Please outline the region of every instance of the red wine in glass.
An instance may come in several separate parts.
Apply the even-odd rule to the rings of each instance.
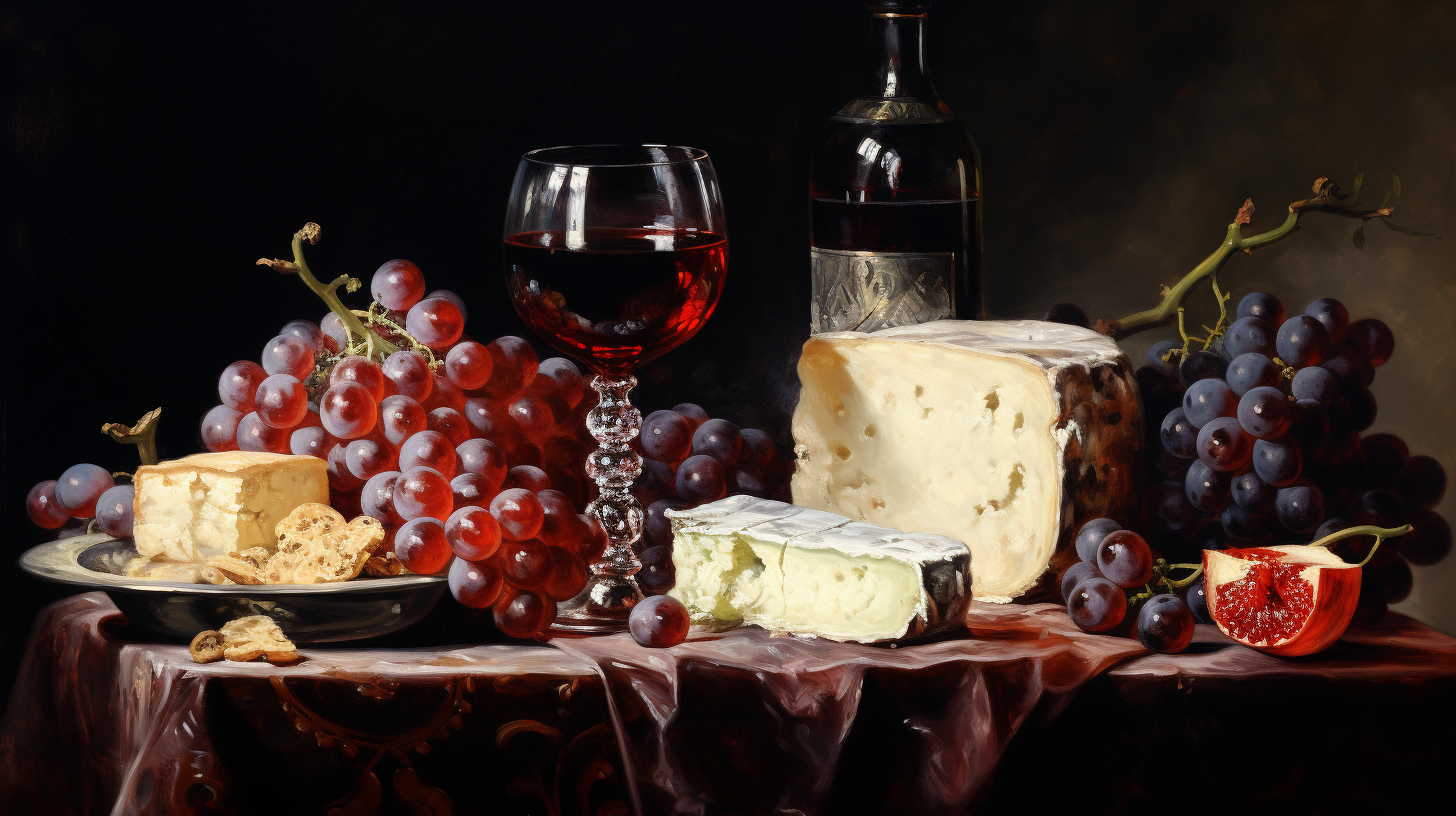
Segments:
[[[640,432],[641,414],[629,400],[634,368],[684,343],[706,323],[722,293],[727,259],[727,236],[718,181],[707,153],[695,148],[661,145],[585,145],[536,150],[522,156],[507,206],[502,259],[508,292],[519,315],[548,344],[578,359],[595,372],[592,385],[600,397],[585,423],[600,447],[586,458],[586,472],[597,485],[597,495],[587,510],[600,522],[609,542],[601,557],[589,565],[592,575],[581,595],[558,605],[553,631],[569,634],[593,634],[624,630],[632,607],[643,598],[633,576],[642,567],[631,546],[640,536],[645,514],[629,490],[641,471],[642,458],[630,447]]]
[[[574,235],[562,230],[524,232],[508,236],[504,244],[504,266],[519,313],[536,333],[558,349],[582,360],[599,373],[617,376],[629,374],[633,368],[680,345],[699,330],[711,314],[721,292],[726,265],[727,243],[725,236],[708,231],[631,228],[593,228]]]

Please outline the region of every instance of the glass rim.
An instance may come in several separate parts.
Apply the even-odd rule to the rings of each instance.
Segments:
[[[535,149],[522,154],[522,161],[549,166],[604,168],[618,168],[664,166],[709,160],[709,154],[703,149],[680,145],[654,144],[600,143],[599,144],[563,145]],[[555,152],[601,150],[643,150],[654,148],[681,151],[686,155],[679,158],[660,160],[606,162],[598,160],[586,161],[574,161],[552,160],[543,155]]]

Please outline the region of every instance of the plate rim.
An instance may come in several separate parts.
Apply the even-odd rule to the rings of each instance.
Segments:
[[[33,577],[52,582],[106,591],[128,591],[142,593],[200,594],[297,595],[346,595],[369,591],[405,590],[435,585],[446,580],[446,576],[413,574],[314,584],[270,584],[252,585],[242,584],[220,585],[157,580],[100,573],[85,569],[79,563],[79,554],[90,547],[110,541],[124,541],[101,532],[51,540],[28,548],[17,561],[21,569]],[[46,560],[47,556],[59,559],[59,563]]]

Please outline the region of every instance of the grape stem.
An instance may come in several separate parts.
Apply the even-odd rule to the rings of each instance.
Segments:
[[[159,462],[156,445],[156,432],[161,410],[160,406],[143,415],[134,426],[127,426],[120,423],[105,423],[100,431],[119,443],[136,445],[141,465],[155,465]]]
[[[360,337],[370,352],[370,356],[380,359],[403,349],[397,345],[385,339],[363,323],[339,298],[337,291],[341,286],[351,293],[358,290],[361,285],[359,279],[343,274],[327,284],[321,283],[310,270],[304,256],[304,241],[315,245],[321,237],[321,227],[311,221],[293,235],[292,246],[294,260],[290,262],[277,259],[258,259],[257,265],[267,266],[285,274],[297,274],[313,292],[319,296],[340,319],[350,335]]]
[[[1375,542],[1367,556],[1359,563],[1362,567],[1369,561],[1385,538],[1401,536],[1411,531],[1412,526],[1407,524],[1397,528],[1383,528],[1370,525],[1363,525],[1344,529],[1333,533],[1313,543],[1309,546],[1327,547],[1339,540],[1360,535],[1371,535],[1375,537]]]
[[[1394,208],[1386,206],[1373,209],[1357,209],[1344,203],[1347,196],[1329,179],[1322,177],[1315,181],[1313,197],[1290,204],[1284,223],[1269,231],[1249,236],[1242,235],[1242,227],[1250,223],[1254,210],[1252,199],[1247,199],[1228,228],[1224,240],[1217,249],[1196,266],[1171,288],[1165,287],[1162,300],[1158,306],[1115,320],[1097,320],[1097,330],[1114,338],[1118,338],[1166,323],[1179,313],[1181,305],[1192,288],[1204,278],[1212,278],[1236,251],[1251,253],[1255,249],[1277,242],[1296,230],[1301,216],[1306,212],[1324,212],[1366,221],[1391,216]],[[1220,296],[1221,323],[1227,314]]]

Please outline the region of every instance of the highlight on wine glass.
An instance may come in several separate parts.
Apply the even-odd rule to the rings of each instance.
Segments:
[[[549,345],[582,361],[596,375],[591,383],[601,399],[586,421],[600,447],[587,458],[586,469],[599,491],[589,510],[601,523],[611,543],[592,566],[592,578],[578,597],[559,606],[555,629],[562,632],[597,633],[624,630],[630,609],[643,598],[633,576],[642,567],[631,547],[641,535],[644,511],[629,489],[641,470],[641,457],[628,446],[640,433],[641,415],[628,399],[636,367],[681,345],[705,324],[722,294],[727,259],[727,236],[718,181],[707,153],[697,148],[660,145],[585,145],[534,150],[522,156],[511,190],[505,222],[503,262],[508,292],[520,317]]]

